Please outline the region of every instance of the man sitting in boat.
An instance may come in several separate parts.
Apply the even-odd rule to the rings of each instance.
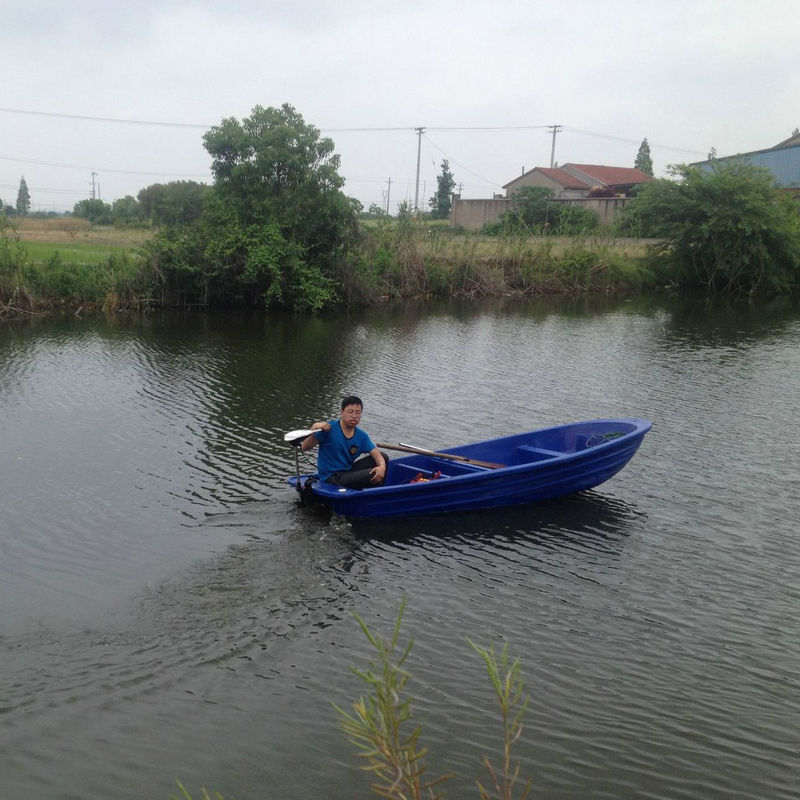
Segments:
[[[342,400],[339,419],[312,423],[310,430],[315,431],[302,442],[302,450],[307,451],[319,444],[318,463],[319,479],[351,489],[360,489],[383,484],[386,474],[388,457],[378,449],[364,430],[358,427],[363,410],[363,403],[357,396],[351,395]]]

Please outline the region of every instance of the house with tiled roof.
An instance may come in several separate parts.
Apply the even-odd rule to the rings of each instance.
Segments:
[[[454,194],[451,206],[451,225],[469,230],[480,230],[485,224],[497,222],[511,207],[513,195],[524,187],[535,186],[547,188],[552,192],[553,202],[582,206],[596,213],[602,225],[609,225],[619,211],[628,201],[633,188],[651,181],[652,177],[637,169],[599,165],[567,163],[559,167],[548,168],[538,167],[531,169],[503,186],[506,195],[498,195],[490,199],[464,199]]]
[[[503,186],[508,198],[525,186],[540,186],[550,189],[555,199],[583,198],[599,194],[607,196],[627,196],[633,187],[651,181],[652,177],[638,169],[600,165],[568,163],[556,168],[536,167]]]

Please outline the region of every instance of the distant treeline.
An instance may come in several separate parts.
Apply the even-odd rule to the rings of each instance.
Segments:
[[[240,121],[230,117],[204,134],[204,144],[212,159],[213,185],[185,181],[152,185],[109,206],[98,199],[78,202],[74,212],[96,224],[151,225],[155,231],[139,258],[124,265],[106,265],[98,274],[117,305],[151,304],[286,308],[304,312],[402,297],[551,292],[617,291],[661,286],[703,288],[708,292],[790,292],[800,285],[800,220],[795,201],[776,189],[769,174],[743,164],[722,163],[707,171],[679,165],[670,179],[652,180],[627,207],[615,229],[599,231],[592,212],[565,208],[556,219],[545,189],[521,191],[502,220],[481,236],[461,234],[420,221],[406,204],[396,218],[374,213],[368,223],[359,220],[361,204],[345,195],[334,143],[305,121],[293,107],[285,105],[279,108],[254,108],[250,117]],[[33,274],[35,264],[25,266],[6,231],[0,246],[0,299],[36,297],[36,284],[57,296],[58,284]],[[616,236],[657,238],[658,243],[642,255],[617,247]],[[62,273],[63,286],[73,285]]]

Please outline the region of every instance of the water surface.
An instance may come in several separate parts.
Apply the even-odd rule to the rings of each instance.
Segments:
[[[798,541],[800,453],[793,436],[800,379],[800,310],[796,303],[709,303],[660,298],[633,300],[556,300],[380,309],[332,318],[179,315],[34,320],[0,326],[0,477],[4,491],[0,526],[0,760],[4,796],[11,798],[167,798],[176,781],[239,798],[371,797],[330,703],[349,704],[363,689],[348,669],[371,656],[353,613],[388,634],[403,597],[408,602],[403,630],[414,639],[411,687],[432,773],[454,772],[447,797],[476,797],[483,753],[498,757],[500,731],[490,686],[466,639],[508,647],[521,661],[532,705],[516,753],[539,798],[795,798],[800,766],[800,545]],[[335,414],[340,397],[351,392],[365,398],[364,426],[375,439],[441,447],[567,421],[606,416],[641,416],[655,423],[631,465],[601,488],[578,496],[509,510],[405,521],[351,523],[314,517],[297,508],[284,479],[295,467],[282,433]]]

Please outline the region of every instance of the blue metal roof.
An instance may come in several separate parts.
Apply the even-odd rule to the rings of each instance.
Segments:
[[[723,157],[716,159],[717,162],[734,161],[743,161],[754,166],[768,169],[773,175],[778,186],[782,188],[800,189],[800,145],[788,147],[775,148]],[[710,168],[711,161],[705,161],[692,164],[701,168]]]

